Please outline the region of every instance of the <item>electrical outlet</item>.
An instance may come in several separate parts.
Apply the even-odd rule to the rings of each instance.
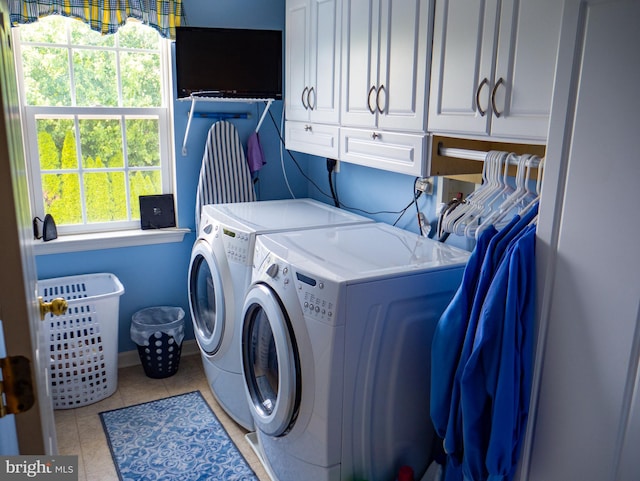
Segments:
[[[463,199],[465,198],[475,190],[476,184],[451,178],[443,177],[438,177],[438,195],[437,202],[444,205],[461,194]]]
[[[433,182],[431,178],[420,178],[415,182],[415,186],[416,190],[420,191],[430,196],[433,192]]]

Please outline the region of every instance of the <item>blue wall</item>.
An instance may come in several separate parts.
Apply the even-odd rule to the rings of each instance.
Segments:
[[[188,265],[192,246],[195,240],[194,225],[195,192],[206,135],[212,121],[196,117],[192,122],[187,145],[188,155],[182,156],[181,151],[190,103],[185,101],[174,102],[176,159],[176,180],[179,226],[192,229],[182,243],[165,244],[131,248],[107,249],[69,254],[41,256],[37,258],[38,275],[40,279],[78,274],[101,272],[113,272],[125,286],[125,292],[120,301],[119,352],[134,350],[136,345],[129,339],[129,328],[132,314],[143,307],[162,305],[181,306],[186,312],[186,339],[194,339],[189,312],[187,286]],[[414,177],[343,163],[335,179],[339,198],[342,204],[355,212],[418,233],[415,207],[411,206],[401,218],[399,212],[412,201]],[[260,128],[260,137],[267,163],[261,171],[257,191],[260,200],[291,198],[283,173],[283,165],[290,186],[296,197],[311,197],[327,203],[331,202],[325,159],[293,152],[292,154],[311,181],[306,181],[285,150],[281,162],[279,141],[276,128],[268,116]],[[188,24],[194,26],[284,29],[284,0],[184,0]],[[254,104],[227,103],[210,103],[197,106],[198,111],[249,112],[253,118],[233,120],[244,144],[255,127],[264,106]],[[434,224],[435,202],[433,197],[423,195],[418,204],[429,220]],[[279,101],[272,104],[271,111],[279,127],[281,120],[283,103]]]

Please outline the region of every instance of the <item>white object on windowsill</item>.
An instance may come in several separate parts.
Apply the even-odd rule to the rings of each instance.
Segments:
[[[39,240],[33,240],[34,255],[44,255],[126,247],[131,247],[155,244],[182,242],[185,235],[191,231],[185,228],[167,228],[165,229],[155,229],[143,230],[139,229],[85,234],[59,235],[57,239],[46,242]]]

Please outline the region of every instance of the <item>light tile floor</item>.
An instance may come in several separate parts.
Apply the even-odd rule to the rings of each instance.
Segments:
[[[81,408],[55,411],[55,416],[59,454],[64,455],[79,455],[79,481],[117,481],[118,477],[110,453],[98,413],[104,411],[150,401],[195,390],[199,390],[261,481],[271,481],[262,465],[245,439],[246,430],[234,422],[222,409],[213,396],[207,384],[200,355],[182,356],[178,372],[169,378],[161,379],[153,379],[146,376],[141,365],[118,369],[118,390],[107,399]]]

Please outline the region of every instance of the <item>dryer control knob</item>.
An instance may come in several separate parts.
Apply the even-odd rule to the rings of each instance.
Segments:
[[[278,272],[278,266],[276,263],[272,263],[266,270],[266,272],[271,278],[275,278]]]

